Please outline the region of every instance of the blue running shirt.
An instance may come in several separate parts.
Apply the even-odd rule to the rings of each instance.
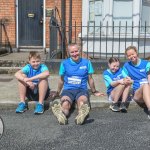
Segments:
[[[103,76],[107,90],[107,95],[110,95],[111,91],[115,88],[112,86],[111,87],[111,83],[114,81],[116,81],[124,78],[127,77],[126,73],[124,72],[122,68],[121,68],[116,71],[118,72],[113,73],[109,70],[111,69],[108,69],[103,72]]]
[[[39,64],[41,65],[37,68],[39,69],[33,69],[31,65],[29,64],[28,64],[22,68],[22,72],[29,78],[37,75],[49,69],[47,67],[45,64]],[[39,82],[38,78],[37,80],[33,80],[32,82],[37,83]]]
[[[94,72],[91,62],[88,59],[80,58],[78,62],[74,62],[71,58],[67,58],[69,59],[64,60],[61,64],[60,66],[59,75],[64,77],[64,87],[62,88],[67,89],[87,89],[87,85],[88,77],[89,74],[93,74]]]
[[[134,81],[133,86],[134,91],[138,89],[139,88],[141,84],[146,83],[148,83],[147,77],[147,73],[150,69],[150,62],[149,62],[146,60],[139,59],[139,63],[136,65],[135,65],[130,61],[125,63],[123,69],[130,78]]]

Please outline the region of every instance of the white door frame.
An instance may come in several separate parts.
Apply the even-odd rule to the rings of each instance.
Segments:
[[[45,41],[46,33],[45,35],[46,32],[45,31],[46,27],[45,29],[46,21],[45,17],[46,19],[45,14],[45,0],[43,0],[43,44],[42,48],[45,49],[46,49],[46,39]],[[19,37],[18,32],[18,0],[16,0],[16,46],[17,50],[19,47],[19,43],[18,40],[19,42],[18,37]]]

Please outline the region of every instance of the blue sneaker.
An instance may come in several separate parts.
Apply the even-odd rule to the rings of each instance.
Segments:
[[[45,111],[44,110],[43,104],[37,103],[36,106],[34,113],[35,114],[41,114]]]
[[[27,109],[27,104],[23,102],[20,102],[18,105],[17,110],[16,108],[16,113],[22,113],[26,111]]]

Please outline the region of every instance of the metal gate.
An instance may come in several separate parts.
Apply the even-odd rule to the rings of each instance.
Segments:
[[[43,46],[43,0],[18,0],[18,43],[19,47],[22,46]]]

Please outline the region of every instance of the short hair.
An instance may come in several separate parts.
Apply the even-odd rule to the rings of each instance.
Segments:
[[[114,62],[119,62],[120,64],[120,62],[119,58],[115,57],[111,57],[110,59],[109,57],[108,63],[110,64]]]
[[[79,51],[80,49],[79,45],[75,43],[72,43],[68,45],[68,50],[70,50],[70,47],[74,47],[74,46],[78,48]]]
[[[133,49],[138,55],[138,51],[136,47],[134,46],[130,46],[126,48],[125,53],[126,55],[127,53],[127,51]]]
[[[41,59],[41,57],[39,53],[35,51],[30,51],[29,55],[28,59],[29,57],[29,61],[31,58]]]

